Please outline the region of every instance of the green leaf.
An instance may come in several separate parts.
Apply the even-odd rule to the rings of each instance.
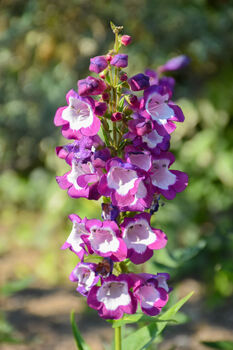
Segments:
[[[89,346],[86,344],[81,335],[78,329],[75,319],[75,314],[73,309],[71,312],[70,318],[72,327],[72,329],[73,335],[75,339],[76,345],[78,350],[91,350]]]
[[[146,326],[142,327],[135,332],[132,333],[123,340],[123,350],[142,350],[147,348],[163,330],[165,328],[171,317],[174,317],[179,310],[185,303],[193,294],[195,292],[192,292],[180,300],[162,315],[158,319],[154,318],[154,322]]]
[[[102,127],[102,131],[105,142],[107,146],[110,146],[108,134],[106,132],[103,126]]]
[[[125,314],[122,319],[116,320],[108,320],[112,325],[113,328],[119,327],[123,325],[128,324],[139,322],[145,322],[149,323],[160,322],[172,322],[176,323],[178,322],[174,319],[168,320],[159,320],[158,317],[153,317],[146,315],[143,313],[135,313],[137,314],[129,315]]]
[[[168,310],[159,317],[159,320],[165,320],[175,316],[175,315],[179,310],[191,297],[194,293],[193,291],[186,296],[180,300]],[[159,334],[161,333],[166,326],[166,323],[161,323],[157,325],[158,333]]]
[[[119,112],[122,112],[124,107],[124,105],[125,97],[122,97],[119,102],[118,106],[117,107]]]
[[[171,257],[180,265],[181,265],[185,262],[193,258],[197,255],[206,247],[206,243],[204,240],[200,240],[195,246],[189,247],[182,249],[177,249],[172,253],[170,253]]]
[[[206,346],[213,349],[224,350],[233,350],[233,342],[231,341],[217,341],[213,342],[207,341],[202,341],[201,343]]]

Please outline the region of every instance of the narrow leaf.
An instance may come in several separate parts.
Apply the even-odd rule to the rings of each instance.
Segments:
[[[124,107],[125,97],[124,97],[120,99],[118,107],[118,111],[121,112],[122,112]]]
[[[159,320],[158,317],[153,317],[146,315],[142,313],[138,313],[131,315],[127,315],[125,314],[122,319],[116,320],[109,320],[112,325],[113,328],[119,327],[123,325],[128,324],[139,322],[145,322],[149,323],[160,322],[172,322],[176,323],[178,322],[174,319],[166,320]]]
[[[194,293],[193,291],[186,296],[180,300],[168,310],[163,314],[159,317],[159,320],[165,320],[174,317],[175,315],[179,310],[191,297]],[[166,323],[161,323],[157,325],[158,333],[159,334],[161,333],[166,326]]]
[[[146,326],[144,326],[137,330],[136,332],[132,333],[123,340],[123,350],[142,350],[147,348],[163,330],[165,328],[171,317],[174,317],[175,315],[184,304],[192,295],[195,292],[191,292],[185,297],[180,300],[168,310],[164,314],[158,318],[154,318],[154,322]]]
[[[233,341],[217,341],[213,342],[207,341],[202,341],[201,343],[206,346],[213,349],[224,350],[233,350]]]
[[[148,326],[146,326],[142,327],[135,332],[132,333],[124,339],[123,340],[123,350],[139,350],[143,349],[148,346],[153,341],[157,334],[157,332],[156,323],[152,323]]]
[[[79,330],[78,329],[75,319],[75,314],[73,310],[72,309],[70,317],[72,328],[73,335],[75,339],[76,345],[78,350],[91,350],[89,346],[86,344],[81,335]]]

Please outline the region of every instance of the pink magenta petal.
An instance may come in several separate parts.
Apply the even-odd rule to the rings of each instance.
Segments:
[[[57,110],[54,118],[54,122],[55,126],[62,126],[68,124],[68,122],[66,120],[62,119],[62,112],[65,111],[63,110],[67,108],[67,106],[62,107],[58,108],[58,110]]]

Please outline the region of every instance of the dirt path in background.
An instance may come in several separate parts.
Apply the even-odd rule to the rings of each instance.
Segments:
[[[62,289],[46,289],[30,288],[4,300],[1,307],[10,322],[16,330],[16,334],[25,339],[25,343],[19,345],[15,345],[4,344],[0,345],[0,350],[75,350],[76,348],[72,337],[69,319],[69,314],[71,309],[75,309],[77,322],[82,333],[92,350],[104,350],[104,345],[110,343],[113,335],[111,327],[103,320],[98,317],[96,311],[87,309],[85,299],[79,296],[74,290]],[[204,301],[199,297],[201,293],[198,292],[191,302],[184,306],[182,311],[188,314],[191,320],[189,323],[178,326],[173,326],[168,328],[165,334],[165,339],[159,346],[159,350],[203,350],[208,349],[200,344],[200,340],[233,340],[231,329],[233,322],[233,303],[227,305],[227,307],[212,311],[207,311],[204,307]],[[200,286],[196,281],[190,280],[182,282],[179,292],[180,296],[182,296],[191,290],[195,289],[200,291]]]

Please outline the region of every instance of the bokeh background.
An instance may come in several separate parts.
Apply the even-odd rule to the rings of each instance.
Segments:
[[[113,39],[109,24],[110,20],[125,27],[124,33],[132,36],[134,42],[126,49],[129,56],[128,76],[144,71],[145,67],[154,69],[168,59],[180,54],[187,54],[191,59],[191,64],[183,70],[173,74],[177,81],[174,100],[183,108],[186,119],[184,125],[179,125],[173,135],[171,147],[177,158],[174,168],[187,172],[190,178],[189,187],[172,202],[166,201],[154,218],[154,224],[166,232],[169,239],[168,247],[154,255],[153,261],[147,264],[147,271],[165,271],[170,272],[174,288],[173,301],[190,290],[195,290],[195,296],[184,309],[189,318],[183,315],[184,325],[170,327],[165,334],[162,349],[206,349],[199,341],[233,339],[230,333],[233,305],[231,298],[233,289],[232,240],[233,192],[233,124],[232,120],[233,108],[233,43],[232,39],[233,7],[232,1],[222,0],[169,0],[163,1],[115,0],[0,0],[0,127],[0,208],[1,232],[0,255],[1,270],[0,277],[0,294],[2,310],[0,317],[0,349],[74,349],[68,318],[71,307],[76,310],[80,328],[94,349],[103,349],[102,344],[110,339],[112,330],[97,318],[95,312],[86,309],[85,301],[75,294],[75,287],[67,278],[76,263],[76,257],[68,251],[60,251],[60,247],[69,233],[71,226],[67,217],[72,212],[91,218],[100,216],[99,203],[70,199],[56,184],[54,175],[62,175],[67,169],[63,161],[56,158],[54,148],[65,143],[53,124],[54,113],[58,107],[65,104],[65,93],[76,86],[77,80],[88,76],[89,57],[104,54],[111,47]]]

